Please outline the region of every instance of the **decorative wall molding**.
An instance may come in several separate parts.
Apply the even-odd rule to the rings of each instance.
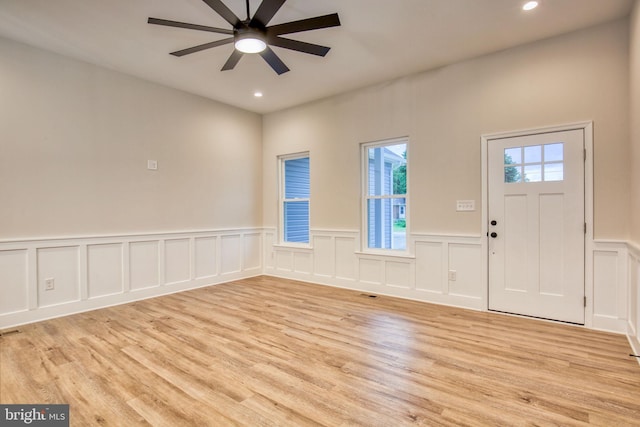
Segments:
[[[474,309],[483,309],[483,291],[477,278],[480,273],[480,236],[457,236],[410,234],[408,241],[408,254],[401,256],[362,252],[360,248],[360,232],[350,230],[311,230],[310,248],[301,248],[275,244],[277,238],[276,229],[265,229],[265,274],[378,294]],[[456,281],[449,281],[448,270],[456,270]]]
[[[411,234],[408,240],[408,256],[392,256],[362,252],[359,247],[360,235],[358,231],[342,230],[311,230],[311,243],[309,247],[303,248],[277,244],[276,229],[265,229],[264,274],[372,293],[479,310],[487,310],[487,284],[485,279],[487,270],[486,257],[482,253],[484,246],[482,236]],[[638,313],[638,256],[632,262],[626,241],[590,241],[586,259],[587,277],[591,281],[585,285],[587,302],[585,327],[624,334],[631,328],[635,337],[640,329],[638,315],[634,314],[635,323],[631,326],[629,313]],[[449,280],[449,270],[455,270],[456,281]],[[635,288],[629,283],[633,279]]]
[[[90,236],[0,241],[0,329],[80,312],[230,281],[262,274],[263,267],[262,258],[263,236],[261,228],[191,231],[94,237]],[[53,289],[48,290],[46,284],[53,280]]]
[[[408,255],[392,256],[360,251],[360,232],[351,230],[312,230],[310,247],[292,247],[277,244],[276,229],[245,229],[176,232],[93,237],[89,236],[0,241],[0,329],[46,319],[264,274],[372,293],[479,310],[487,310],[485,283],[480,279],[486,271],[482,254],[482,236],[411,234],[408,240]],[[587,254],[587,268],[591,270],[593,282],[587,289],[587,327],[626,334],[635,350],[640,352],[640,247],[626,241],[592,241],[592,251]],[[54,290],[46,290],[48,279],[54,279]],[[455,270],[456,280],[449,280],[449,270]]]
[[[587,258],[587,268],[591,268],[592,286],[592,292],[587,294],[587,303],[592,314],[589,326],[594,329],[626,334],[627,330],[629,284],[628,279],[628,247],[626,242],[618,241],[595,240],[592,245],[591,262]]]

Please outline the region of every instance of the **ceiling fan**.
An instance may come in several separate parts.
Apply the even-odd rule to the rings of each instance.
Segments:
[[[263,0],[252,18],[249,7],[249,0],[246,0],[247,20],[241,20],[220,0],[202,0],[234,28],[226,29],[149,17],[147,23],[152,24],[230,35],[230,37],[170,53],[179,57],[211,48],[228,44],[234,43],[235,49],[220,71],[233,69],[245,53],[259,53],[277,74],[282,74],[290,70],[270,47],[270,45],[324,57],[331,48],[323,46],[282,37],[282,35],[319,29],[340,26],[340,21],[337,13],[320,16],[271,26],[266,26],[282,6],[286,0]]]

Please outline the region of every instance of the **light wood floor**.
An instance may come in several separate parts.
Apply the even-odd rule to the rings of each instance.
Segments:
[[[354,292],[272,278],[260,277],[33,324],[0,338],[0,403],[69,403],[73,426],[109,425],[202,426],[210,425],[283,426],[323,425],[327,426],[482,425],[640,425],[640,365],[630,357],[626,337],[546,322],[406,301],[387,297],[370,298]]]

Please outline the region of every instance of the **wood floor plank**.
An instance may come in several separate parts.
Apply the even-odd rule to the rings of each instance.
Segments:
[[[374,299],[357,292],[268,277],[257,277],[28,325],[15,334],[0,335],[0,403],[70,403],[72,426],[363,426],[494,426],[499,425],[584,426],[640,426],[640,366],[628,354],[630,349],[625,337],[556,323],[409,301],[383,296]]]

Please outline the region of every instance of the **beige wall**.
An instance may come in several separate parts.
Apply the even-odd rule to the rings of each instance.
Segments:
[[[234,108],[0,38],[0,196],[0,239],[78,235],[112,234],[260,226],[262,221],[261,152],[261,116]],[[146,169],[148,158],[159,161],[159,170],[154,172]]]
[[[631,163],[630,167],[631,171],[631,239],[636,245],[640,246],[640,0],[636,0],[631,19],[631,24],[630,37],[631,41],[630,48],[630,61],[631,101],[630,105],[631,117]]]
[[[487,133],[593,120],[595,133],[595,238],[625,239],[628,234],[630,173],[623,163],[629,154],[629,104],[628,21],[624,20],[512,49],[345,94],[288,110],[267,115],[263,118],[264,188],[264,226],[277,226],[277,155],[307,150],[311,151],[312,201],[312,229],[360,229],[360,200],[359,143],[407,135],[410,139],[410,155],[411,227],[412,232],[465,234],[478,235],[481,229],[481,185],[480,136]],[[476,199],[478,210],[474,213],[455,213],[456,199]]]
[[[360,228],[360,200],[359,143],[406,135],[410,137],[410,175],[412,232],[478,234],[480,230],[480,134],[594,119],[595,137],[595,238],[627,239],[631,227],[633,240],[640,241],[640,133],[638,119],[639,32],[637,2],[632,29],[632,63],[629,67],[628,23],[621,21],[474,59],[269,115],[261,116],[0,38],[0,196],[0,239],[96,234],[108,234],[277,225],[277,155],[308,150],[312,152],[312,228],[353,229]],[[479,208],[475,213],[455,213],[455,199],[476,199]],[[145,169],[148,158],[158,160],[160,168],[156,173]],[[629,127],[629,102],[636,113]],[[628,81],[630,68],[633,95],[630,101]],[[631,168],[623,167],[632,151]],[[630,127],[633,133],[631,151],[628,142]]]

